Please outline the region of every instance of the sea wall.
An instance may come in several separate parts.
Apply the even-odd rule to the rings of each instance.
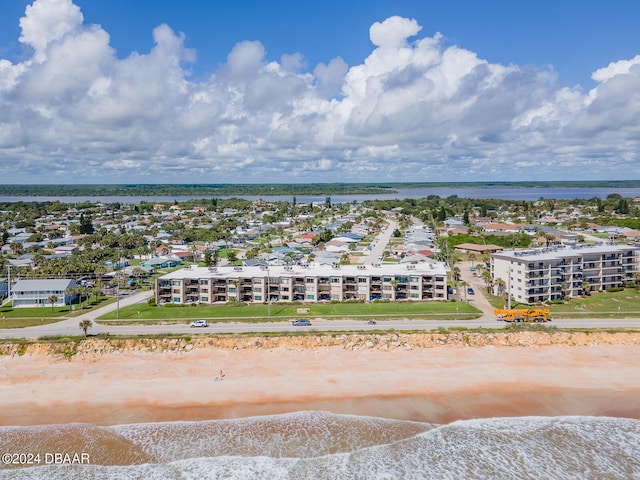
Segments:
[[[640,332],[574,332],[552,331],[553,332],[441,333],[420,333],[346,334],[262,336],[213,336],[201,335],[179,338],[137,338],[133,339],[89,337],[78,342],[72,340],[66,341],[22,343],[0,343],[0,355],[20,356],[25,354],[34,355],[44,355],[69,359],[78,356],[91,356],[98,357],[105,354],[132,352],[180,352],[187,353],[195,349],[204,349],[208,348],[240,350],[253,349],[273,349],[304,350],[327,347],[340,347],[346,350],[360,350],[373,349],[390,351],[420,349],[441,347],[462,348],[495,347],[514,347],[526,348],[552,346],[640,345]]]

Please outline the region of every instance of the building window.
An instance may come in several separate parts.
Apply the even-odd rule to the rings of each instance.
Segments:
[[[307,300],[314,300],[315,298],[316,297],[312,294],[307,294],[309,295],[306,295]]]
[[[200,301],[203,302],[208,303],[209,299],[208,297],[203,297],[205,296],[201,297]]]
[[[260,295],[255,295],[254,298],[256,301],[260,301],[262,300],[262,296]]]
[[[181,301],[180,297],[174,297],[173,300],[174,303],[180,303]]]

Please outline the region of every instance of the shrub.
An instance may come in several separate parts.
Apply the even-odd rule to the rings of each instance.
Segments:
[[[229,306],[240,307],[248,306],[246,302],[239,302],[235,300],[233,301],[229,301],[225,303],[225,306]]]
[[[624,287],[612,287],[605,290],[608,292],[611,293],[617,292],[624,291]]]

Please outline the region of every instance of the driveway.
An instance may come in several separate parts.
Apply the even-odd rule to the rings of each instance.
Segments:
[[[481,275],[480,270],[473,272],[470,269],[472,263],[468,261],[456,263],[456,266],[460,267],[461,279],[466,282],[474,290],[475,294],[469,296],[466,292],[467,286],[464,287],[464,291],[460,291],[458,292],[461,299],[465,299],[472,305],[483,312],[482,319],[495,319],[494,313],[494,308],[489,302],[483,292],[485,285],[484,280]],[[459,286],[459,290],[462,290],[463,286]]]

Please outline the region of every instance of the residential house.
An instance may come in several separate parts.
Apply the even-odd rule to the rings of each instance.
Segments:
[[[155,257],[144,261],[139,264],[143,267],[162,268],[172,268],[178,266],[181,262],[181,260],[175,258],[161,257]]]
[[[52,306],[51,298],[56,298],[52,305],[60,307],[71,303],[76,296],[76,293],[69,294],[68,289],[75,289],[77,285],[76,281],[72,279],[43,279],[39,280],[19,280],[11,289],[11,296],[14,308],[41,307]]]

